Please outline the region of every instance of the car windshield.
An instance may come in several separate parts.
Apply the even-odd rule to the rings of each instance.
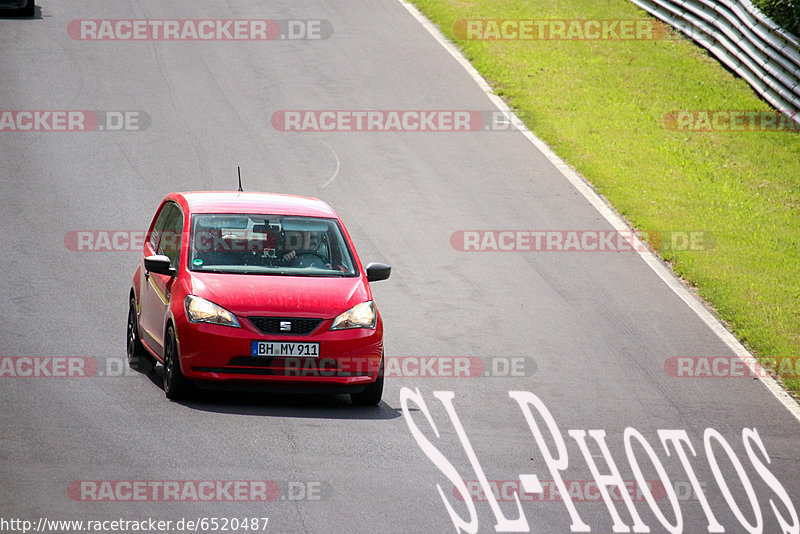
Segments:
[[[191,223],[191,251],[189,257],[189,268],[194,271],[251,274],[337,277],[356,275],[355,263],[336,220],[327,218],[252,214],[194,214]]]

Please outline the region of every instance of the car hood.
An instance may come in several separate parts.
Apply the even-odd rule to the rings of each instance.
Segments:
[[[196,273],[191,274],[190,293],[209,300],[240,316],[264,315],[271,316],[332,318],[358,304],[371,298],[367,284],[362,277],[316,277],[213,273]]]

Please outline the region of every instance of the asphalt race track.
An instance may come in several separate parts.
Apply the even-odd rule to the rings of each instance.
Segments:
[[[616,522],[593,482],[592,459],[603,476],[612,472],[597,441],[586,436],[588,460],[579,446],[582,431],[601,430],[622,481],[635,480],[623,433],[634,428],[651,448],[676,492],[674,507],[662,488],[653,490],[663,521],[634,487],[631,505],[652,532],[667,532],[663,522],[675,523],[677,508],[684,532],[708,532],[710,510],[725,532],[798,532],[796,502],[800,499],[800,423],[756,378],[676,378],[667,361],[676,357],[733,357],[733,351],[663,282],[636,252],[463,252],[450,240],[458,231],[612,231],[611,225],[519,131],[281,131],[271,119],[282,110],[465,110],[487,114],[497,108],[459,63],[397,0],[265,2],[255,0],[42,0],[36,19],[0,19],[0,110],[92,110],[104,128],[91,131],[0,131],[0,357],[16,366],[22,358],[69,358],[96,369],[91,376],[17,376],[20,367],[0,367],[0,520],[197,520],[198,518],[269,518],[263,532],[452,532],[471,510],[454,489],[456,479],[476,491],[472,524],[479,532],[495,532],[493,504],[477,487],[480,477],[462,442],[465,436],[490,486],[501,484],[498,512],[510,522],[519,517],[512,490],[520,490],[521,475],[537,475],[543,493],[522,495],[522,517],[509,531],[570,532],[572,517],[564,499],[554,497],[546,454],[556,455],[557,435],[566,449],[559,472],[570,488],[576,512],[592,532],[610,532]],[[397,372],[387,378],[384,400],[376,409],[352,407],[348,398],[213,393],[182,403],[169,402],[160,387],[160,366],[147,373],[125,369],[126,301],[138,252],[127,244],[130,237],[146,230],[160,200],[171,191],[236,189],[236,166],[241,166],[245,190],[309,195],[326,200],[345,221],[363,261],[389,262],[391,279],[372,285],[386,327],[385,349]],[[325,39],[224,40],[78,40],[68,27],[76,19],[222,19],[325,20]],[[694,490],[672,440],[666,452],[658,430],[684,430],[696,455],[683,443],[706,502]],[[529,392],[538,396],[558,428],[547,426],[541,414],[530,408],[544,437],[540,444],[526,421],[523,407],[508,392]],[[663,480],[643,444],[634,438],[632,452],[646,481]],[[186,490],[243,480],[248,494],[216,490],[210,503]],[[628,506],[619,494],[611,499],[620,524],[635,527]],[[158,498],[159,483],[178,482],[179,498]],[[434,391],[453,392],[454,422]],[[91,252],[78,246],[77,232],[94,232]],[[452,372],[453,362],[469,362],[470,374]],[[119,490],[146,481],[140,496]],[[418,397],[403,410],[401,391]],[[122,232],[110,246],[98,240]],[[744,429],[756,429],[763,449]]]

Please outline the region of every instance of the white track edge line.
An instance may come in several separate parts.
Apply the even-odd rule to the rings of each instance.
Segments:
[[[708,327],[741,359],[752,368],[753,355],[708,309],[702,301],[690,291],[662,261],[662,260],[636,237],[634,237],[634,248],[640,256],[677,296],[685,302]],[[633,230],[616,211],[609,206],[587,182],[553,152],[548,145],[523,126],[521,132],[561,173],[612,226],[616,231],[633,232]],[[467,72],[500,111],[508,114],[517,125],[524,124],[501,98],[495,94],[489,84],[453,43],[449,41],[439,29],[412,4],[405,0],[397,0],[450,54]],[[756,373],[757,378],[790,413],[800,422],[800,404],[772,377],[763,373]]]

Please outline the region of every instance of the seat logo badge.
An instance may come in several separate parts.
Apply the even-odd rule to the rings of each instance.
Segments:
[[[283,331],[290,331],[291,329],[291,322],[289,321],[281,321],[280,324],[280,330]]]

